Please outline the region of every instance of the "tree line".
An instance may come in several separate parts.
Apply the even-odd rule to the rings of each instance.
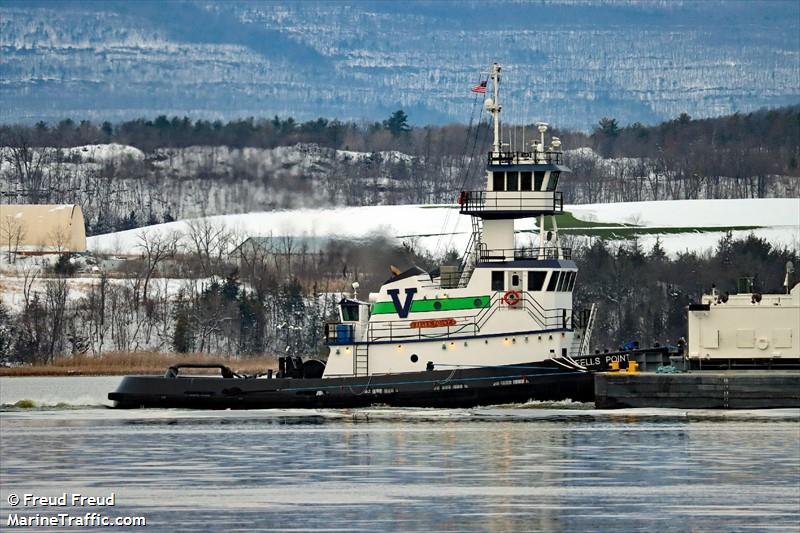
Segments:
[[[225,122],[161,116],[153,120],[139,119],[116,124],[66,120],[54,125],[0,125],[0,200],[11,203],[76,203],[82,206],[89,235],[202,216],[288,208],[394,204],[453,203],[458,190],[485,187],[484,169],[491,133],[485,121],[439,126],[411,126],[407,115],[399,109],[382,122],[360,123],[321,119],[299,123],[290,118],[244,119]],[[560,187],[568,204],[677,199],[787,197],[800,196],[800,105],[778,109],[699,120],[684,115],[655,126],[636,124],[620,126],[614,118],[603,118],[591,133],[551,129],[566,149],[565,162],[574,172],[561,178]],[[530,124],[504,127],[511,149],[525,149],[536,127]],[[88,148],[75,149],[98,143],[115,143],[132,148],[115,152],[98,159]]]
[[[377,289],[389,275],[389,264],[404,268],[415,264],[428,271],[455,260],[452,250],[438,257],[416,250],[410,242],[399,246],[379,237],[367,244],[332,241],[316,251],[290,237],[277,238],[270,246],[240,246],[234,254],[224,252],[236,238],[230,230],[204,222],[189,226],[183,234],[143,233],[137,247],[139,257],[98,275],[87,286],[86,279],[71,281],[75,268],[45,267],[30,262],[18,267],[22,289],[20,303],[13,307],[0,301],[0,360],[30,363],[50,363],[75,354],[152,351],[186,353],[235,354],[241,357],[286,354],[317,356],[323,354],[323,323],[336,319],[336,305],[341,297],[352,292],[351,283],[358,280],[360,298]],[[666,255],[658,240],[647,250],[636,241],[613,245],[596,238],[577,238],[571,244],[580,271],[574,294],[576,311],[597,303],[599,307],[591,348],[617,348],[626,341],[637,340],[644,346],[687,337],[686,307],[716,286],[722,292],[735,292],[739,277],[756,277],[756,291],[782,293],[786,261],[798,262],[798,251],[778,248],[753,235],[738,240],[727,233],[710,253],[681,253],[673,258]],[[386,251],[377,258],[374,249]]]
[[[365,291],[376,290],[389,274],[388,264],[414,263],[429,265],[431,260],[407,247],[391,245],[387,239],[376,237],[366,244],[332,240],[318,250],[309,249],[308,244],[291,236],[276,238],[265,244],[235,246],[244,239],[230,228],[205,221],[188,223],[184,231],[165,233],[143,231],[135,247],[136,257],[121,262],[102,255],[82,258],[65,254],[52,264],[33,257],[16,256],[13,266],[21,291],[13,308],[0,300],[0,360],[45,364],[76,354],[100,355],[111,352],[160,352],[230,354],[244,356],[287,353],[316,356],[322,347],[323,322],[334,319],[336,303],[357,279]],[[379,258],[371,252],[372,248],[386,250]],[[95,271],[88,279],[86,271]]]

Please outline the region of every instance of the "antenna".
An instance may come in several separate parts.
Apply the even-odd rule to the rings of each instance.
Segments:
[[[493,118],[494,134],[493,151],[498,154],[501,150],[500,127],[500,121],[499,114],[502,109],[499,98],[500,72],[502,67],[497,63],[493,63],[491,74],[490,76],[493,82],[493,99],[488,99],[485,103],[486,107],[492,114]]]
[[[537,122],[536,124],[540,133],[540,142],[542,147],[546,146],[545,145],[544,140],[544,135],[548,128],[549,124],[544,122]]]

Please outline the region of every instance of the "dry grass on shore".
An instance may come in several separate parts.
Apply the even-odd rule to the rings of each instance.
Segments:
[[[185,354],[150,352],[109,353],[97,356],[78,355],[61,359],[51,365],[28,365],[10,368],[0,368],[0,376],[45,376],[92,375],[163,374],[168,367],[180,363],[221,363],[238,372],[245,373],[264,372],[268,369],[277,367],[276,358],[271,356],[261,356],[253,358],[241,358],[229,355]],[[192,373],[219,373],[215,370],[202,371],[193,369]]]

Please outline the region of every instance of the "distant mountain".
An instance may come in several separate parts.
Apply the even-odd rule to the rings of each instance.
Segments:
[[[632,1],[582,0],[427,2],[348,1],[259,2],[153,1],[26,1],[0,1],[0,122],[56,121],[65,117],[110,121],[161,114],[227,119],[245,116],[293,116],[302,120],[318,117],[377,120],[402,107],[416,124],[469,121],[475,99],[468,89],[495,59],[506,67],[506,120],[545,120],[563,127],[588,128],[603,116],[613,116],[622,124],[637,121],[652,123],[686,112],[697,118],[800,102],[800,1]]]

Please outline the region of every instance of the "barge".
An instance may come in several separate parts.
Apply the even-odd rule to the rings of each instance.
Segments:
[[[789,289],[793,269],[789,263],[784,284],[786,288],[786,294],[763,294],[754,290],[752,278],[739,281],[739,294],[722,294],[714,289],[688,308],[688,346],[681,357],[674,356],[668,361],[659,361],[648,367],[646,360],[634,356],[625,371],[606,372],[595,375],[595,405],[599,408],[643,407],[737,409],[782,408],[800,408],[800,282]]]

